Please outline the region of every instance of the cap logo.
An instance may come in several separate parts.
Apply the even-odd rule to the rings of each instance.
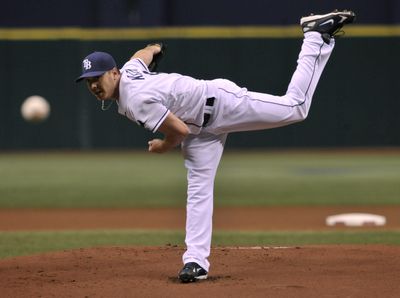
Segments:
[[[85,70],[89,70],[91,68],[91,64],[90,60],[86,59],[84,60],[83,61],[83,66]]]

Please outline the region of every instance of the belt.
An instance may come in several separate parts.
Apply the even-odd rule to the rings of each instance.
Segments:
[[[213,97],[209,98],[207,98],[205,106],[205,110],[202,127],[205,127],[208,123],[211,117],[211,113],[213,109],[212,108],[214,105],[215,98]]]

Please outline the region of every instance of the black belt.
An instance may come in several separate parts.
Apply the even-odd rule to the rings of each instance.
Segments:
[[[206,113],[208,112],[204,113],[204,115],[202,127],[205,127],[208,123],[211,117],[211,113]],[[205,105],[210,107],[214,106],[214,104],[215,98],[213,97],[209,98],[207,98],[206,103]]]

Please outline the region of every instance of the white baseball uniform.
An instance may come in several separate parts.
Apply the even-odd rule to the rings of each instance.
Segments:
[[[266,129],[283,126],[304,120],[307,116],[318,81],[334,47],[334,39],[328,44],[323,41],[320,34],[316,32],[308,32],[305,36],[298,59],[297,66],[285,95],[277,96],[250,91],[224,79],[205,81],[178,74],[151,73],[141,59],[133,59],[127,62],[121,70],[120,92],[118,112],[155,133],[170,111],[188,125],[190,133],[181,144],[187,170],[188,189],[187,196],[186,243],[187,249],[183,256],[183,263],[195,262],[208,271],[210,265],[208,261],[211,246],[214,179],[228,133],[233,132]]]

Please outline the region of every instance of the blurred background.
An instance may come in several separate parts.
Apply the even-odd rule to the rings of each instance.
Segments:
[[[352,9],[357,15],[356,23],[345,28],[345,35],[339,39],[318,85],[308,119],[295,125],[266,131],[235,133],[229,136],[224,156],[215,183],[215,205],[220,212],[225,207],[231,208],[225,217],[215,217],[225,222],[236,222],[240,229],[245,217],[251,222],[259,214],[264,226],[254,226],[254,230],[262,230],[264,234],[216,234],[216,244],[277,245],[336,243],[399,243],[400,169],[399,73],[400,65],[400,0],[249,0],[245,1],[219,0],[186,1],[182,0],[2,0],[0,9],[0,257],[44,251],[91,246],[133,244],[145,245],[182,244],[186,190],[185,170],[178,150],[165,156],[147,153],[147,141],[155,136],[117,113],[116,103],[107,111],[101,111],[101,105],[88,91],[84,83],[76,84],[75,79],[81,74],[81,60],[92,51],[111,52],[120,67],[139,49],[152,42],[162,41],[168,44],[167,54],[160,64],[159,71],[187,74],[199,79],[227,78],[250,90],[279,95],[284,94],[295,68],[303,36],[299,23],[301,17],[313,13],[326,13],[336,9]],[[64,208],[67,212],[66,223],[76,223],[75,209],[92,209],[177,208],[173,222],[178,221],[182,231],[169,230],[168,219],[160,225],[162,232],[151,233],[129,217],[124,227],[135,229],[121,237],[119,232],[74,231],[62,234],[52,232]],[[264,207],[277,206],[294,209],[272,216],[290,224],[285,229],[305,229],[297,223],[299,213],[308,218],[305,206],[314,207],[314,222],[324,226],[325,216],[345,212],[370,212],[387,216],[389,231],[336,233],[311,231],[276,234]],[[21,104],[32,95],[43,96],[51,106],[50,116],[41,123],[26,122],[21,115]],[[108,224],[103,224],[104,212],[90,217],[83,215],[83,223],[101,222],[101,228],[115,228],[114,222],[120,222],[119,214]],[[14,225],[23,222],[23,229],[32,230],[39,221],[48,232],[1,232],[15,229]],[[42,220],[43,213],[36,213],[36,209],[49,209],[50,222]],[[251,215],[235,217],[246,208]],[[142,222],[156,222],[152,216]],[[34,215],[29,220],[25,208]],[[160,213],[152,212],[158,220]]]
[[[347,34],[339,40],[319,84],[308,120],[300,124],[268,131],[232,134],[228,140],[227,148],[344,147],[392,147],[400,145],[398,113],[400,102],[398,93],[400,60],[400,0],[327,0],[279,1],[257,0],[239,1],[130,0],[76,0],[64,1],[40,0],[12,1],[2,1],[0,12],[0,150],[56,149],[79,149],[136,148],[146,150],[146,142],[152,135],[117,113],[115,104],[109,111],[101,111],[100,104],[87,92],[85,84],[76,84],[74,80],[80,73],[81,59],[94,50],[110,52],[121,67],[135,51],[151,42],[160,40],[168,43],[168,52],[160,67],[160,71],[186,74],[200,79],[227,78],[248,89],[277,95],[284,94],[295,67],[302,39],[299,18],[310,13],[325,13],[337,8],[355,10],[358,23],[345,29]],[[20,112],[21,103],[30,95],[41,95],[51,104],[51,115],[45,122],[34,124],[23,121]]]

